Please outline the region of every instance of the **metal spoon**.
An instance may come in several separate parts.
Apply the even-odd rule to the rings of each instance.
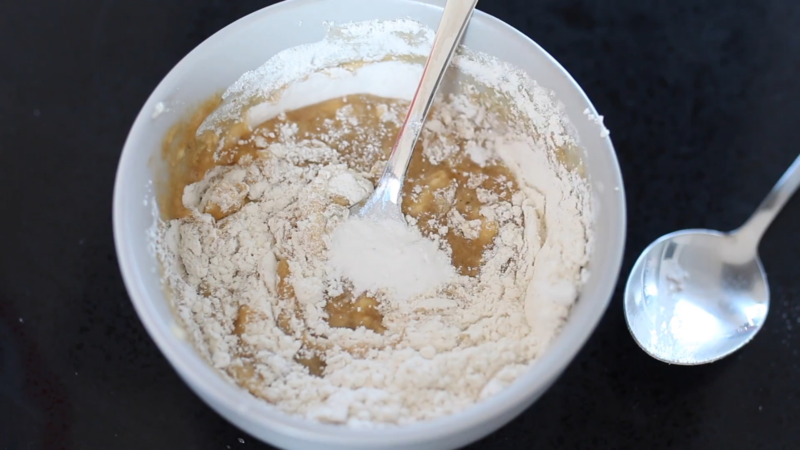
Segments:
[[[416,93],[412,100],[405,120],[400,130],[384,171],[373,193],[365,200],[351,207],[351,215],[376,220],[387,219],[405,222],[401,209],[401,201],[402,187],[413,151],[437,91],[444,77],[445,72],[452,58],[473,13],[478,0],[447,0],[442,17]]]
[[[734,352],[749,342],[761,328],[768,313],[769,291],[766,275],[756,251],[763,234],[800,184],[800,157],[798,157],[746,223],[736,231],[726,233],[710,230],[685,230],[666,235],[652,243],[637,260],[627,282],[624,301],[625,316],[631,333],[640,347],[655,358],[668,363],[684,365],[695,365],[713,362]]]

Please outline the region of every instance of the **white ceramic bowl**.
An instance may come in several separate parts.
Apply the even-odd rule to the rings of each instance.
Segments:
[[[500,393],[460,413],[427,422],[404,426],[367,430],[315,423],[290,416],[223,379],[175,330],[179,328],[162,289],[156,257],[151,250],[149,232],[153,222],[153,180],[163,174],[159,156],[160,143],[168,128],[203,100],[229,86],[245,72],[259,66],[284,48],[320,41],[326,32],[322,21],[345,22],[381,19],[412,18],[436,30],[444,0],[292,0],[260,10],[226,27],[193,50],[162,81],[139,113],[124,147],[117,174],[113,210],[115,240],[121,270],[135,309],[154,341],[187,384],[216,411],[243,430],[268,443],[285,448],[359,449],[364,448],[453,448],[467,444],[493,432],[531,405],[557,378],[591,334],[606,309],[618,277],[625,238],[625,203],[620,172],[610,139],[601,136],[599,127],[584,116],[585,109],[596,112],[584,93],[566,71],[538,45],[503,22],[479,11],[474,15],[463,44],[518,66],[544,87],[553,90],[566,109],[586,151],[585,164],[593,191],[595,208],[595,240],[589,268],[592,274],[560,335],[529,371]],[[167,104],[170,110],[155,121],[152,115],[159,101]]]

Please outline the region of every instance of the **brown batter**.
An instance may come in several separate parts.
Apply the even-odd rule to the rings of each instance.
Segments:
[[[162,213],[165,219],[181,218],[191,214],[181,203],[185,186],[200,181],[213,166],[245,163],[252,158],[259,158],[264,146],[276,142],[288,126],[295,127],[294,133],[299,139],[318,140],[337,150],[349,167],[372,175],[373,183],[381,173],[379,163],[387,159],[399,128],[396,121],[380,120],[387,113],[404,114],[408,103],[361,94],[327,101],[286,113],[262,124],[250,132],[244,124],[231,124],[221,137],[211,132],[196,137],[196,131],[202,122],[219,104],[219,96],[203,104],[189,120],[172,128],[164,140],[163,153],[170,170],[169,181],[161,199]],[[472,276],[479,275],[484,251],[491,246],[498,233],[498,224],[480,214],[482,203],[478,197],[478,188],[484,188],[507,202],[518,189],[515,179],[507,167],[498,160],[490,160],[483,168],[471,160],[464,151],[465,142],[457,142],[461,150],[455,157],[433,165],[423,154],[422,138],[415,151],[404,187],[403,212],[416,219],[422,233],[429,235],[448,225],[448,230],[444,236],[452,251],[452,263],[461,275]],[[379,299],[365,295],[355,298],[348,291],[338,297],[328,299],[326,309],[331,327],[355,328],[362,326],[379,333],[384,331]],[[204,211],[220,221],[237,211],[247,202],[245,195],[237,195],[238,186],[228,186],[232,191],[225,197],[242,199],[223,205],[210,202]],[[289,302],[296,301],[290,280],[289,265],[282,259],[277,266],[279,297]],[[447,218],[453,209],[468,221],[480,220],[478,236],[471,239],[459,233]],[[296,360],[307,366],[312,373],[319,375],[325,367],[319,350],[310,346]],[[243,306],[234,325],[234,333],[241,336],[245,331],[250,311]],[[240,368],[231,374],[237,378],[252,378],[252,370]],[[278,325],[287,332],[291,332],[288,318],[284,317]]]

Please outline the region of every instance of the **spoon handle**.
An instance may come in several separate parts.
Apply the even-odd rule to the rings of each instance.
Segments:
[[[736,233],[742,240],[742,242],[750,245],[754,248],[757,247],[764,233],[800,185],[800,156],[798,156],[789,168],[783,175],[750,218]]]
[[[424,122],[433,103],[435,95],[444,77],[445,72],[466,29],[478,0],[447,0],[442,17],[416,93],[411,102],[406,119],[399,132],[391,154],[388,160],[382,179],[392,178],[402,185],[413,151],[420,134]]]

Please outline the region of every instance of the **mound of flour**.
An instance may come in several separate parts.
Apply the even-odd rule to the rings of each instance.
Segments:
[[[336,229],[331,237],[331,244],[328,257],[331,271],[352,282],[354,286],[354,293],[372,292],[384,289],[391,291],[391,295],[401,301],[434,290],[451,280],[456,275],[448,255],[442,251],[436,243],[422,236],[417,229],[391,220],[374,221],[367,219],[351,218]]]

